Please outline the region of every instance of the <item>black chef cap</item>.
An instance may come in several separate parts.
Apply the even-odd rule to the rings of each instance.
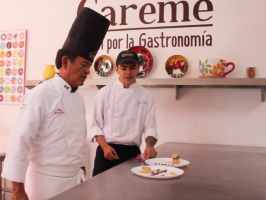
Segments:
[[[74,22],[66,40],[62,48],[69,51],[90,61],[93,62],[94,58],[96,55],[101,45],[110,24],[110,21],[104,17],[100,14],[89,8],[84,7],[76,18]]]

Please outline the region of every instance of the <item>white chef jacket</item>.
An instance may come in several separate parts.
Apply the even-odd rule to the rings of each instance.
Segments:
[[[107,143],[141,146],[142,136],[144,133],[144,137],[152,136],[157,139],[157,133],[155,113],[155,100],[148,90],[141,86],[137,83],[131,84],[129,88],[124,88],[124,85],[118,80],[106,86],[97,93],[94,104],[92,122],[90,128],[91,141],[96,143],[96,136],[103,135]]]
[[[40,84],[26,94],[21,101],[21,105],[11,136],[6,157],[4,161],[4,167],[2,177],[15,182],[24,182],[29,159],[30,166],[37,172],[42,174],[60,177],[68,177],[77,175],[81,166],[86,166],[87,160],[86,140],[87,136],[87,129],[85,116],[86,114],[83,97],[77,92],[71,93],[71,88],[58,74],[55,77]]]

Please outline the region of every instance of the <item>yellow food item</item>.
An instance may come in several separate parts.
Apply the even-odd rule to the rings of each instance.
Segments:
[[[141,172],[144,173],[151,173],[152,171],[150,167],[145,167],[147,166],[143,167],[142,168]]]
[[[14,102],[15,102],[16,98],[16,96],[14,95],[11,96],[11,101]]]
[[[3,58],[5,57],[5,51],[1,51],[0,55],[2,59]]]
[[[179,154],[173,154],[172,157],[173,161],[172,162],[176,164],[179,164],[180,162],[180,158]]]
[[[3,61],[5,60],[0,60],[0,66],[3,67],[4,67],[5,62]]]
[[[18,62],[19,66],[23,66],[24,62],[23,59],[20,59]]]
[[[17,57],[18,55],[18,51],[16,50],[14,51],[13,52],[13,57]]]
[[[18,52],[19,51],[15,50],[13,52],[13,57],[17,57],[18,56]]]
[[[176,173],[174,172],[169,172],[170,175],[176,175]]]
[[[4,75],[5,72],[3,68],[1,68],[0,71],[0,75]]]

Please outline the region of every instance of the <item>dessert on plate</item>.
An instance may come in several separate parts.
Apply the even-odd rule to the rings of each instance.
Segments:
[[[169,172],[170,175],[176,175],[176,173],[174,172]]]
[[[141,168],[143,169],[139,172],[144,173],[151,173],[152,171],[150,167],[145,166]]]
[[[176,164],[179,164],[180,162],[180,158],[179,154],[173,154],[172,157],[173,161],[172,162]]]

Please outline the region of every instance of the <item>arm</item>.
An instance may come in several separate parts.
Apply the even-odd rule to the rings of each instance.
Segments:
[[[107,159],[113,161],[111,160],[115,160],[119,159],[119,158],[115,150],[109,145],[107,143],[105,140],[104,136],[98,136],[97,135],[96,140],[99,144],[103,150],[104,152],[104,157]]]
[[[88,156],[87,141],[87,133],[85,138],[84,136],[84,142],[82,150],[81,154],[82,152],[82,157],[81,168],[84,172],[86,176],[86,179],[87,177],[88,179],[87,174],[86,172],[88,171],[89,162],[88,160],[89,160]]]
[[[154,98],[150,95],[150,97],[148,101],[147,113],[146,113],[144,125],[144,134],[145,138],[146,146],[144,153],[144,157],[145,161],[147,159],[156,157],[157,153],[154,147],[157,141],[158,136],[157,135],[157,131],[155,113],[155,102]]]
[[[87,136],[88,136],[86,117],[86,111],[85,111],[84,115],[85,121],[84,119],[85,123],[84,125],[85,127],[85,132],[83,136],[83,145],[81,151],[82,157],[81,168],[84,172],[86,177],[86,179],[88,179],[87,174],[89,165],[89,161],[87,160],[89,160],[87,144],[88,140]],[[83,108],[86,110],[85,107],[85,103],[83,97],[80,96]]]
[[[104,110],[104,103],[102,91],[101,89],[97,94],[95,98],[93,107],[92,118],[90,127],[89,131],[91,138],[91,142],[96,142],[96,137],[99,136],[104,136],[103,129],[102,131],[104,124],[104,118],[103,114]]]
[[[11,200],[29,200],[29,199],[25,191],[24,187],[24,183],[13,182],[12,180],[12,192],[13,192]]]
[[[109,160],[112,160],[119,159],[115,150],[109,145],[107,143],[105,139],[103,129],[102,131],[104,124],[104,113],[103,115],[104,109],[104,91],[102,90],[100,90],[97,94],[94,101],[93,112],[92,121],[90,129],[90,134],[92,137],[91,141],[94,142],[98,142],[104,152],[104,157]]]
[[[25,179],[26,171],[28,167],[28,157],[32,143],[35,138],[44,115],[44,104],[41,97],[37,94],[32,94],[29,91],[22,99],[22,104],[20,107],[13,129],[10,139],[9,143],[6,157],[4,163],[2,177],[11,181],[22,183],[24,183]]]

